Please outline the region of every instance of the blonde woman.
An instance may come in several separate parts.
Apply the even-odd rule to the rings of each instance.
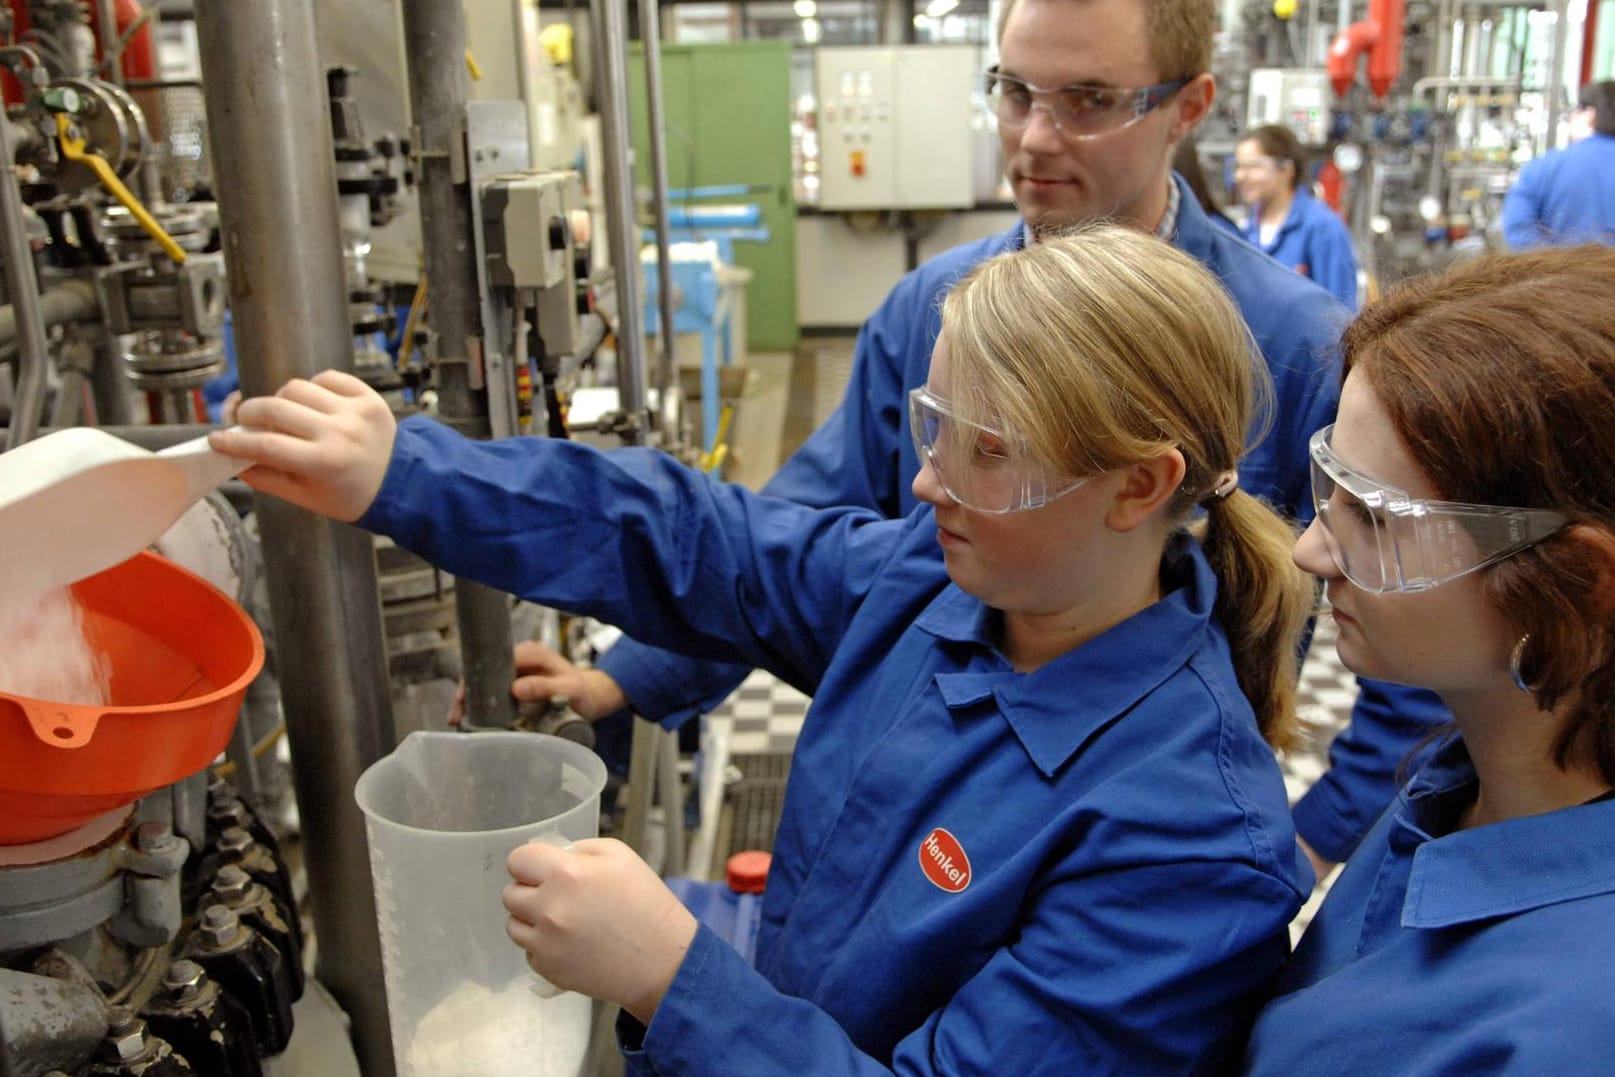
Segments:
[[[714,651],[767,668],[815,695],[796,752],[763,909],[755,968],[692,918],[642,860],[612,840],[513,851],[509,933],[550,981],[625,1007],[619,1032],[632,1072],[727,1074],[1213,1072],[1236,1057],[1255,1006],[1287,954],[1287,925],[1303,899],[1286,799],[1270,745],[1288,736],[1296,641],[1311,591],[1289,562],[1286,525],[1237,486],[1237,470],[1265,385],[1246,328],[1214,278],[1188,257],[1137,231],[1108,227],[1057,239],[979,265],[947,298],[929,382],[911,394],[922,506],[892,522],[860,509],[816,510],[716,483],[650,450],[603,453],[565,442],[473,443],[422,417],[396,427],[386,405],[354,378],[329,372],[240,406],[241,431],[215,434],[215,447],[255,461],[246,478],[261,490],[382,532],[457,574],[615,623],[649,642]],[[1205,505],[1203,540],[1184,526]]]

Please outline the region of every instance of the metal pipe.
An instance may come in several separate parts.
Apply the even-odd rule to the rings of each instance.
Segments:
[[[120,337],[109,332],[103,332],[91,379],[97,422],[101,424],[131,424],[133,420],[132,387],[125,374],[124,348]]]
[[[0,206],[0,229],[3,233],[4,279],[12,305],[17,331],[19,369],[10,422],[6,432],[5,449],[11,449],[31,439],[39,428],[45,396],[48,358],[36,267],[27,235],[22,197],[16,173],[8,123],[0,122]]]
[[[645,374],[638,281],[639,258],[627,101],[625,9],[620,0],[590,0],[602,131],[608,236],[615,275],[619,405],[627,420],[620,434],[625,444],[643,444],[646,410]]]
[[[122,425],[98,425],[98,429],[143,448],[156,451],[204,436],[217,427],[210,424],[189,424]],[[52,427],[39,430],[41,436],[54,432],[61,428]]]
[[[664,137],[664,123],[659,34],[659,5],[657,0],[639,0],[641,39],[644,52],[648,109],[647,113],[648,139],[652,173],[659,289],[658,294],[662,349],[656,372],[656,383],[661,408],[665,410],[676,374],[676,331],[674,321],[674,293],[668,231],[669,212],[668,197],[668,175]],[[702,446],[710,452],[716,446]]]
[[[37,308],[44,329],[73,322],[92,320],[99,314],[99,308],[93,286],[86,281],[72,280],[52,286],[38,296]],[[8,346],[17,338],[19,327],[17,310],[13,305],[0,306],[0,347]]]
[[[316,46],[313,0],[198,0],[195,6],[206,110],[242,388],[249,397],[273,392],[290,378],[353,365],[333,152],[322,67]],[[314,922],[319,936],[316,973],[348,1013],[360,1068],[371,1077],[391,1077],[394,1071],[375,909],[363,822],[352,793],[359,774],[395,746],[372,538],[362,532],[261,495],[256,501]]]
[[[1557,124],[1552,121],[1561,114],[1566,101],[1562,62],[1568,48],[1568,3],[1564,0],[1550,0],[1548,7],[1555,17],[1550,51],[1547,63],[1548,83],[1546,88],[1545,113],[1549,120],[1535,143],[1537,150],[1542,153],[1555,146]]]
[[[106,80],[121,88],[124,84],[123,67],[121,55],[116,55],[120,38],[117,26],[115,0],[96,0],[96,9],[102,60]]]
[[[405,0],[402,8],[405,52],[408,74],[422,234],[439,391],[439,417],[470,437],[487,438],[492,433],[481,365],[483,336],[474,249],[472,196],[465,157],[465,107],[469,96],[464,17],[460,5],[436,0]],[[472,727],[509,727],[515,720],[515,704],[509,690],[515,676],[508,599],[504,594],[475,581],[457,580],[455,598],[466,693],[467,724]]]

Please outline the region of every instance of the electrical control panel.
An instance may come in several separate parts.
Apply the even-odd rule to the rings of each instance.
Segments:
[[[1247,123],[1250,127],[1275,124],[1289,128],[1304,146],[1321,146],[1329,141],[1333,94],[1326,69],[1298,68],[1255,68],[1249,75]]]
[[[981,78],[980,51],[973,46],[823,47],[814,54],[820,154],[820,207],[829,210],[963,208],[973,204],[973,119],[979,111],[972,98]]]

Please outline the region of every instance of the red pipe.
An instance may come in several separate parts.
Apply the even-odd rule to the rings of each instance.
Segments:
[[[1583,86],[1591,82],[1592,78],[1599,26],[1598,17],[1601,4],[1600,0],[1588,0],[1583,32],[1583,47],[1580,66],[1580,75],[1578,86]]]
[[[1366,51],[1369,87],[1376,97],[1384,97],[1399,77],[1405,18],[1405,0],[1370,0],[1367,19],[1350,25],[1336,37],[1328,50],[1327,71],[1337,96],[1345,96],[1355,79],[1359,58]]]
[[[1336,96],[1344,97],[1355,80],[1360,54],[1369,49],[1380,39],[1379,26],[1369,20],[1352,24],[1334,38],[1328,51],[1327,70]]]

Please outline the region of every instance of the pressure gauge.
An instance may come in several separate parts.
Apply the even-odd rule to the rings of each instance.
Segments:
[[[1333,150],[1333,162],[1340,171],[1347,174],[1352,174],[1360,170],[1364,162],[1364,154],[1362,149],[1359,145],[1351,143],[1341,143]]]

